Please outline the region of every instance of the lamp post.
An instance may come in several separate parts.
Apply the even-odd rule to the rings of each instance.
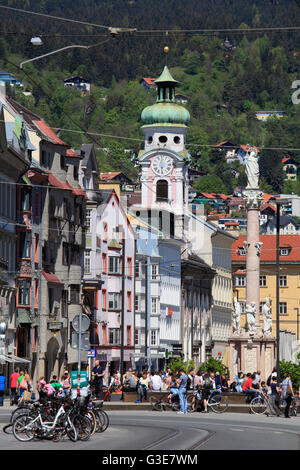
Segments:
[[[277,380],[280,381],[280,281],[280,221],[280,207],[289,203],[290,201],[286,199],[275,199],[276,207],[276,340],[277,344],[276,353],[276,360]]]
[[[191,338],[191,360],[193,360],[193,343],[194,331],[193,327],[194,319],[194,300],[193,283],[194,279],[193,276],[185,276],[185,280],[188,281],[192,281],[191,294],[192,294],[191,313],[191,334],[190,332]]]

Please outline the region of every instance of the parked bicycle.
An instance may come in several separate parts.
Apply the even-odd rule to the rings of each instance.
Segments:
[[[213,412],[217,413],[221,413],[225,412],[228,408],[228,401],[226,397],[219,393],[211,392],[211,393],[207,401],[207,409],[211,408]],[[204,410],[203,399],[203,394],[201,389],[193,391],[193,393],[188,396],[187,399],[188,406],[187,410],[190,414],[199,410],[202,411]]]
[[[12,429],[14,437],[20,441],[32,441],[35,437],[40,438],[51,438],[56,442],[62,439],[65,435],[68,436],[71,441],[76,442],[78,438],[78,433],[70,417],[72,407],[67,412],[64,403],[62,403],[57,412],[53,422],[52,420],[44,421],[40,409],[44,406],[37,402],[34,407],[38,412],[36,417],[36,413],[26,413],[17,417],[13,423]]]
[[[250,403],[250,409],[251,413],[261,415],[266,414],[270,411],[269,400],[270,396],[264,392],[260,392],[258,397],[253,398]],[[300,401],[298,397],[294,396],[291,404],[289,412],[289,416],[296,416],[300,411]],[[286,405],[284,399],[280,397],[278,405],[280,413],[283,414]]]
[[[165,395],[161,395],[157,397],[153,395],[150,397],[150,401],[152,409],[152,410],[159,411],[163,411],[169,408],[170,409],[174,411],[179,411],[180,409],[179,395],[174,395],[172,399],[170,400],[169,401],[168,396],[166,393]]]

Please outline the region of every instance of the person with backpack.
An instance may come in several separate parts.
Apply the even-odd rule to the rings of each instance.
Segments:
[[[211,392],[214,386],[214,382],[208,372],[206,371],[203,376],[202,385],[202,394],[204,410],[205,413],[208,413],[208,400],[211,394]]]

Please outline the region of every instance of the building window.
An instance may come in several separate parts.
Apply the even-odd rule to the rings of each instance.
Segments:
[[[139,310],[139,296],[137,295],[135,295],[135,303],[134,307],[136,312],[140,311]]]
[[[151,267],[151,280],[157,280],[158,278],[158,265],[156,264],[152,264]]]
[[[108,272],[112,274],[120,274],[120,258],[116,256],[109,256],[109,270]]]
[[[131,291],[128,291],[127,294],[127,311],[131,311],[132,307],[132,296]]]
[[[112,292],[108,293],[108,309],[111,310],[120,310],[120,293],[110,293]]]
[[[108,333],[109,344],[112,345],[119,345],[120,343],[120,329],[116,328],[110,328],[108,329],[109,335]]]
[[[25,280],[19,281],[18,296],[18,304],[23,306],[27,305],[26,306],[30,305],[30,290],[31,284],[30,280]]]
[[[157,309],[158,299],[156,298],[151,298],[151,312],[152,314],[156,314],[157,313]]]
[[[133,258],[129,257],[127,259],[127,267],[126,265],[127,272],[127,276],[132,277],[132,259]]]
[[[131,326],[127,326],[127,346],[131,346]]]
[[[103,273],[107,273],[107,256],[104,252],[104,254],[102,254],[102,271]]]
[[[91,231],[91,216],[92,210],[90,209],[86,209],[86,229],[89,234]]]
[[[282,287],[287,287],[287,276],[285,275],[283,275],[279,277],[279,286]]]
[[[246,253],[245,248],[239,248],[238,252],[239,256],[246,256]]]
[[[137,345],[139,344],[139,330],[137,329],[135,329],[134,344]]]
[[[62,264],[65,265],[69,265],[70,263],[70,257],[69,248],[69,244],[65,242],[63,242],[62,251]]]
[[[20,248],[19,252],[20,258],[30,258],[31,256],[31,232],[27,231],[23,231],[21,232],[20,233]]]
[[[244,275],[238,275],[240,276],[236,276],[235,281],[235,285],[238,287],[242,287],[246,286],[246,276]]]
[[[52,288],[48,288],[48,298],[49,306],[48,304],[49,308],[49,314],[53,313],[54,301],[54,289]]]
[[[61,301],[61,313],[63,317],[67,317],[67,314],[68,294],[67,290],[62,290]]]
[[[102,291],[102,309],[105,310],[107,309],[107,292],[104,288]]]
[[[287,313],[287,303],[285,302],[280,302],[279,305],[279,314],[282,315],[286,315]]]
[[[74,165],[73,170],[73,174],[74,180],[76,180],[77,182],[78,178],[78,166],[76,165]]]
[[[288,256],[289,254],[289,249],[287,248],[281,248],[280,251],[280,255],[283,256]]]
[[[261,275],[260,278],[260,287],[266,287],[266,277],[265,275]]]
[[[168,201],[168,181],[164,180],[158,180],[156,184],[156,200],[159,201],[164,202]]]
[[[84,254],[84,270],[86,274],[91,274],[91,252],[90,250],[86,250]]]
[[[156,346],[157,344],[157,330],[151,330],[151,346]]]
[[[70,288],[70,303],[73,304],[79,304],[79,300],[80,286],[78,285],[71,285]]]

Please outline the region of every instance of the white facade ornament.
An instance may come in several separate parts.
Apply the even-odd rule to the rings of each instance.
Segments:
[[[263,243],[261,242],[257,242],[256,244],[255,242],[255,246],[257,249],[257,255],[259,256],[261,253],[261,251]]]
[[[262,310],[264,322],[264,334],[269,335],[271,334],[272,326],[272,316],[270,303],[270,299],[267,297],[266,296],[265,303]]]
[[[246,155],[245,159],[245,163],[247,179],[248,183],[246,189],[257,189],[258,187],[259,175],[259,168],[257,154],[253,148],[249,148]]]
[[[252,335],[256,334],[256,328],[255,324],[256,318],[256,307],[255,302],[251,302],[251,303],[246,305],[246,314],[248,329],[249,334]]]
[[[241,330],[241,306],[237,299],[237,297],[234,297],[233,317],[233,326],[234,334],[240,334]]]

